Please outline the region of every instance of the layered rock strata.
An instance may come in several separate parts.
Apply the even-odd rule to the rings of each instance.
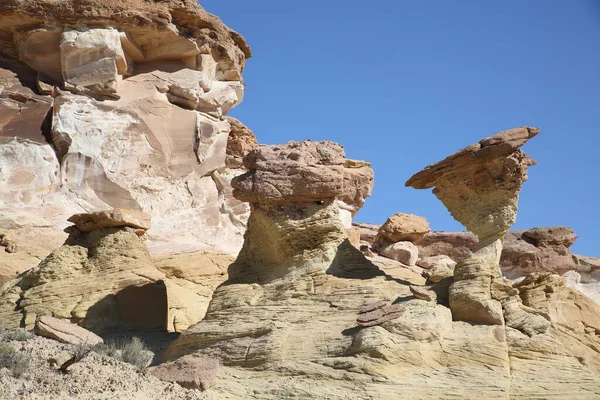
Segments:
[[[503,280],[499,265],[504,236],[515,222],[519,192],[527,177],[527,168],[536,163],[518,148],[540,132],[537,128],[523,127],[501,132],[466,148],[440,162],[429,166],[409,179],[405,185],[420,189],[434,188],[433,192],[444,204],[454,217],[478,237],[478,245],[474,252],[455,266],[454,281],[450,288],[449,298],[453,316],[457,320],[494,324],[504,324],[505,320],[509,325],[522,327],[521,320],[526,319],[534,325],[527,333],[542,332],[550,325],[546,318],[522,305],[518,296],[518,290],[513,289],[509,281]]]
[[[0,318],[7,327],[19,327],[32,328],[38,317],[50,316],[70,321],[95,332],[132,329],[153,329],[173,331],[182,331],[202,318],[205,314],[213,289],[226,278],[225,270],[231,259],[226,257],[208,254],[187,254],[183,260],[181,256],[164,257],[155,263],[150,256],[142,236],[149,227],[150,216],[136,210],[114,210],[107,212],[75,215],[69,219],[76,224],[68,228],[69,236],[66,242],[52,253],[38,266],[0,287]]]
[[[189,355],[219,359],[222,364],[212,390],[225,398],[279,398],[384,399],[406,397],[419,393],[419,398],[558,398],[568,393],[574,398],[599,396],[600,333],[593,329],[591,319],[600,317],[600,312],[591,301],[576,291],[564,287],[564,278],[549,276],[540,278],[538,283],[515,288],[495,281],[494,292],[506,305],[508,326],[470,324],[454,320],[448,305],[448,287],[453,278],[448,276],[428,285],[416,270],[424,270],[381,257],[372,258],[380,271],[347,244],[336,201],[346,190],[339,180],[342,174],[331,172],[333,158],[327,150],[325,163],[311,142],[289,146],[259,147],[248,154],[244,161],[250,171],[233,181],[234,193],[238,198],[252,202],[252,211],[241,257],[229,268],[230,278],[215,291],[205,318],[184,332],[163,355],[164,360],[176,360]],[[568,322],[561,315],[568,305],[566,298],[586,312],[576,313]],[[426,267],[450,269],[452,262],[447,259],[424,260]],[[542,298],[537,295],[547,286],[553,287],[557,295]],[[320,184],[327,197],[319,198],[316,189]],[[540,320],[549,324],[540,330]],[[352,180],[359,188],[361,180]]]
[[[0,262],[0,276],[13,277],[15,273],[33,267],[55,247],[55,242],[32,249],[23,238],[34,232],[57,236],[59,243],[67,237],[62,234],[67,217],[77,213],[122,208],[142,210],[152,216],[155,225],[147,232],[148,245],[154,255],[213,249],[230,254],[239,252],[249,208],[231,196],[230,178],[241,172],[238,165],[227,161],[229,133],[240,132],[232,142],[232,157],[239,157],[253,145],[253,136],[239,121],[226,119],[227,112],[242,101],[245,87],[242,76],[246,60],[252,53],[244,39],[198,5],[196,1],[96,1],[7,0],[0,5],[0,182],[3,187],[0,197],[0,233],[10,234],[26,251]]]

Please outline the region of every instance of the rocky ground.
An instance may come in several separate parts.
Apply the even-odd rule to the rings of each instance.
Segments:
[[[56,359],[67,358],[76,351],[76,346],[37,336],[21,341],[6,339],[10,331],[3,329],[0,333],[0,345],[8,346],[17,351],[20,357],[27,360],[29,364],[22,376],[16,378],[8,368],[0,368],[0,399],[31,399],[48,400],[53,399],[112,400],[133,399],[137,400],[148,399],[182,399],[190,400],[194,399],[205,400],[213,399],[212,395],[193,389],[186,389],[175,383],[169,383],[161,381],[146,372],[140,372],[132,365],[92,351],[80,361],[71,366],[66,373],[60,372],[52,360]]]

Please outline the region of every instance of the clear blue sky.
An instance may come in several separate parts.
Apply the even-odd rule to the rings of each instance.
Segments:
[[[347,1],[203,0],[201,4],[247,38],[254,52],[245,71],[247,90],[244,102],[230,113],[251,127],[261,143],[268,144],[307,139],[316,140],[329,139],[344,144],[348,157],[371,161],[375,172],[375,191],[355,220],[379,224],[398,211],[426,216],[433,230],[464,230],[430,192],[403,187],[406,180],[414,173],[465,146],[505,129],[526,125],[537,126],[542,132],[523,148],[536,161],[522,190],[516,229],[558,225],[571,226],[580,237],[571,250],[584,255],[600,256],[600,0],[475,0]]]

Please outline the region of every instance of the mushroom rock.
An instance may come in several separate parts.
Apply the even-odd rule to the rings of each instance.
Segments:
[[[243,159],[244,165],[249,172],[232,179],[234,198],[251,203],[251,211],[243,247],[236,261],[229,269],[231,279],[256,279],[260,282],[265,282],[291,274],[299,274],[312,270],[326,270],[332,273],[364,268],[376,270],[376,268],[348,243],[348,229],[352,228],[351,217],[364,203],[364,199],[370,195],[373,185],[373,174],[369,163],[346,159],[342,146],[329,141],[319,142],[303,141],[277,146],[260,146],[250,151]]]
[[[503,305],[509,306],[509,299],[519,303],[518,292],[514,293],[511,285],[503,280],[499,264],[503,243],[503,238],[515,221],[519,194],[522,184],[527,180],[527,168],[536,163],[519,148],[540,132],[538,128],[522,127],[501,132],[478,142],[435,164],[429,166],[409,179],[405,185],[418,189],[434,188],[433,192],[449,210],[453,217],[478,237],[479,242],[474,252],[456,265],[454,272],[454,283],[450,286],[449,301],[454,319],[479,323],[505,324]],[[536,319],[542,318],[540,325],[548,325],[546,319],[535,314]],[[515,307],[511,301],[509,310],[513,311]]]
[[[214,288],[224,280],[225,267],[233,260],[229,257],[209,253],[197,254],[187,254],[183,257],[160,257],[156,262],[151,257],[142,236],[150,227],[150,216],[138,210],[115,209],[107,211],[73,215],[69,220],[75,224],[65,230],[70,234],[64,244],[55,250],[38,265],[0,287],[0,318],[7,328],[32,327],[39,316],[50,316],[66,320],[96,332],[130,329],[155,329],[180,332],[203,318]]]

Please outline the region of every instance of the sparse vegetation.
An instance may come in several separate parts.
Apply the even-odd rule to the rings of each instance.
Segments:
[[[138,370],[143,371],[150,365],[153,355],[142,340],[137,337],[133,337],[132,339],[128,340],[111,341],[100,345],[95,346],[93,350],[96,352],[130,364],[135,366]]]
[[[34,336],[34,334],[24,329],[17,329],[15,330],[7,330],[3,332],[3,335],[4,339],[11,341],[26,341],[32,339]]]
[[[0,343],[0,368],[7,368],[15,377],[19,378],[26,374],[31,368],[31,361],[30,357],[22,353],[17,352],[14,348]]]
[[[69,367],[74,364],[80,361],[87,356],[90,352],[94,350],[94,346],[87,343],[81,343],[73,346],[73,350],[71,351],[72,357],[60,366],[60,372],[66,373]]]

